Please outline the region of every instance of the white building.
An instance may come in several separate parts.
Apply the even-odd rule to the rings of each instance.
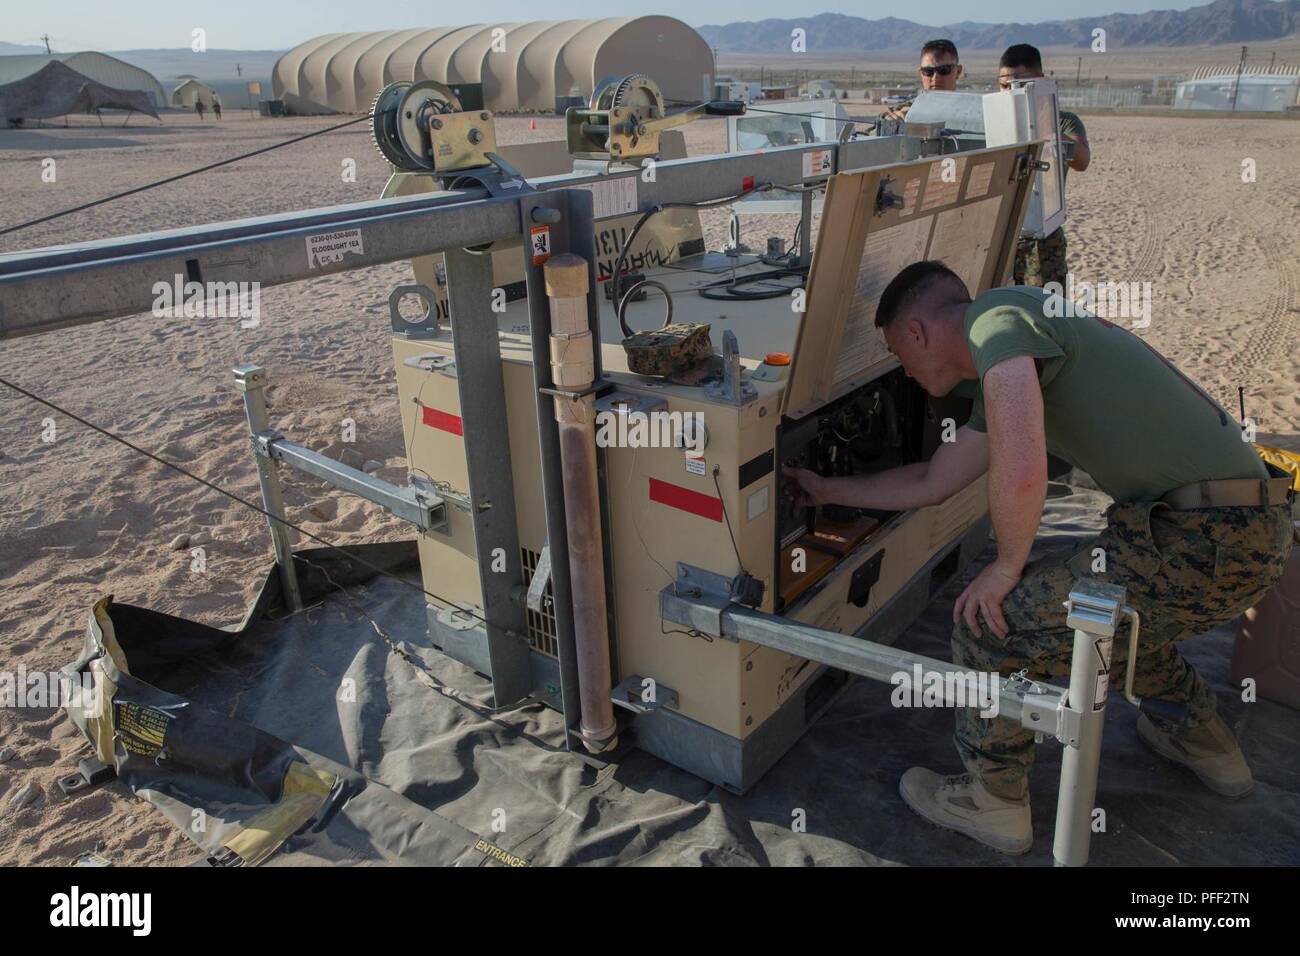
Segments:
[[[1240,77],[1240,86],[1237,90],[1238,79],[1235,73],[1191,80],[1178,84],[1173,104],[1175,109],[1232,110],[1234,89],[1237,93],[1235,109],[1239,111],[1281,111],[1296,107],[1300,98],[1300,77],[1293,75],[1244,75]]]

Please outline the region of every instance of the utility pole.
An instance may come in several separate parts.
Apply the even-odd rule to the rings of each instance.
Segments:
[[[1272,75],[1276,58],[1276,51],[1272,51],[1270,61],[1268,72]]]
[[[1243,45],[1241,49],[1241,57],[1240,59],[1233,91],[1231,111],[1235,111],[1237,105],[1240,82],[1247,54],[1247,47]]]
[[[237,63],[236,65],[237,77],[242,77],[242,66]]]
[[[1076,88],[1080,83],[1081,65],[1082,57],[1080,56],[1076,58]]]
[[[40,38],[45,44],[46,51],[46,55],[51,55],[52,53],[50,46],[50,36],[47,34],[43,34]]]

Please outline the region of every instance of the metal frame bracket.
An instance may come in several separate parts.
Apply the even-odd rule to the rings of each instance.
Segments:
[[[722,613],[731,603],[731,579],[723,575],[678,562],[676,566],[679,578],[660,592],[661,614],[664,620],[681,623],[703,633],[735,642],[738,638],[724,633]]]
[[[270,429],[255,433],[250,436],[255,452],[259,455],[269,458],[273,457],[271,451],[272,444],[285,438],[283,433],[273,429]]]
[[[634,673],[619,683],[611,692],[611,701],[617,706],[639,714],[663,708],[678,710],[680,702],[678,692],[653,679]],[[644,700],[645,680],[652,680],[654,687],[654,699],[650,701]]]

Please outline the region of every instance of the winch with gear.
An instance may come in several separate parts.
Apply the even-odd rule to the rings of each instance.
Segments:
[[[744,114],[745,103],[722,100],[704,103],[667,116],[665,99],[657,84],[645,74],[631,74],[623,77],[606,77],[597,84],[586,109],[572,108],[566,112],[567,151],[575,158],[613,163],[636,164],[659,155],[659,134],[666,129],[687,124],[705,115],[727,116]]]
[[[493,170],[492,180],[498,179],[497,172],[522,180],[518,173],[496,155],[496,139],[492,113],[486,110],[463,111],[458,97],[444,84],[429,80],[412,83],[392,83],[376,96],[371,109],[371,129],[374,145],[382,156],[399,171],[433,173],[449,180],[448,189],[464,178],[482,179],[472,174],[476,170]]]

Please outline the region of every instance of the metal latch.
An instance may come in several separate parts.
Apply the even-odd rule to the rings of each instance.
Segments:
[[[543,546],[542,550],[532,574],[527,591],[526,605],[529,610],[539,613],[543,613],[547,610],[543,605],[545,598],[545,591],[551,580],[551,569],[552,559],[548,540]]]
[[[879,215],[892,208],[903,209],[905,205],[905,200],[893,192],[893,179],[886,177],[880,181],[875,202],[875,212]]]
[[[1035,160],[1030,152],[1016,153],[1012,174],[1012,181],[1023,180],[1029,178],[1037,172],[1050,170],[1050,163],[1043,160]]]

